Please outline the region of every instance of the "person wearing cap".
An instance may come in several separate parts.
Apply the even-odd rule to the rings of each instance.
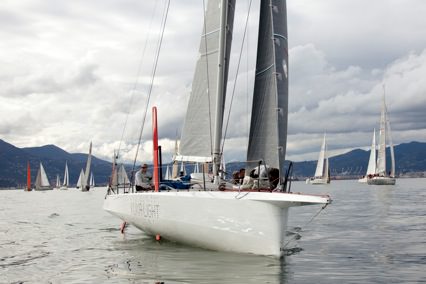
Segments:
[[[145,191],[152,190],[152,184],[151,182],[152,178],[147,171],[147,164],[142,164],[140,170],[136,172],[135,177],[135,181],[136,191]]]

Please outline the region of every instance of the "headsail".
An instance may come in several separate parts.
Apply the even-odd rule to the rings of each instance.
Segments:
[[[285,1],[261,1],[256,69],[250,132],[247,158],[248,162],[248,167],[251,168],[257,165],[257,161],[261,160],[266,164],[280,170],[280,176],[284,176],[284,164],[286,148],[287,132],[288,102],[288,55],[287,24],[286,6]]]
[[[66,161],[64,176],[63,186],[65,186],[65,187],[69,186],[69,175],[67,163]]]
[[[86,185],[89,185],[89,176],[91,164],[92,142],[90,142],[89,151],[87,160],[86,167],[84,174],[84,179],[82,181],[82,188],[86,187]]]
[[[207,10],[205,13],[205,21],[199,50],[200,56],[197,62],[189,103],[182,132],[179,155],[175,159],[179,161],[208,162],[212,161],[213,133],[216,126],[213,114],[217,108],[221,111],[220,124],[222,124],[224,103],[217,107],[217,100],[218,96],[222,96],[223,102],[226,94],[226,83],[228,74],[229,60],[231,45],[235,0],[224,1],[222,0],[209,0]],[[221,16],[222,8],[227,8],[226,25],[226,40],[223,71],[223,90],[218,91],[218,73],[219,65],[223,62],[219,59],[220,53],[220,40]]]
[[[320,151],[316,169],[314,176],[315,177],[324,177],[325,171],[329,172],[328,171],[328,168],[325,168],[324,166],[326,158],[328,161],[328,159],[326,156],[326,135],[324,134],[323,140]]]

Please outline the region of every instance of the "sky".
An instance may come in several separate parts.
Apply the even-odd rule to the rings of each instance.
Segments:
[[[110,161],[114,150],[119,148],[123,160],[134,160],[141,125],[143,125],[141,152],[136,160],[151,162],[151,106],[157,106],[160,144],[163,150],[163,158],[166,162],[172,158],[176,137],[179,137],[188,101],[197,58],[203,19],[203,2],[195,0],[171,1],[149,104],[147,100],[162,17],[166,1],[108,0],[78,0],[74,1],[42,0],[1,0],[0,8],[0,138],[18,147],[31,147],[53,144],[71,153],[88,151],[89,143],[93,140],[93,155]],[[374,128],[379,129],[380,109],[384,86],[392,130],[392,137],[394,144],[416,141],[426,142],[426,9],[426,1],[422,0],[287,0],[289,45],[289,114],[287,158],[296,161],[317,159],[323,136],[327,132],[328,149],[332,155],[358,148],[369,149]],[[248,94],[252,91],[256,47],[259,0],[253,0],[248,25],[248,40],[244,42],[240,72],[236,77],[236,68],[250,0],[237,0],[228,92],[228,95],[237,77],[235,96],[225,148],[225,161],[245,160],[251,102]]]

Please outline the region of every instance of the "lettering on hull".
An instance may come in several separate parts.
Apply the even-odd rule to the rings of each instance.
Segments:
[[[145,197],[132,200],[131,205],[131,213],[133,216],[142,217],[144,218],[144,220],[150,223],[153,223],[159,219],[160,206],[157,198],[156,198],[145,196]]]

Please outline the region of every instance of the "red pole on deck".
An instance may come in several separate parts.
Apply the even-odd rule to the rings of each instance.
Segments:
[[[159,191],[159,183],[160,185],[159,179],[159,175],[158,171],[159,169],[158,152],[158,139],[157,118],[157,110],[155,106],[152,109],[152,116],[153,136],[153,160],[154,164],[153,175],[153,180],[155,189],[155,193]]]

